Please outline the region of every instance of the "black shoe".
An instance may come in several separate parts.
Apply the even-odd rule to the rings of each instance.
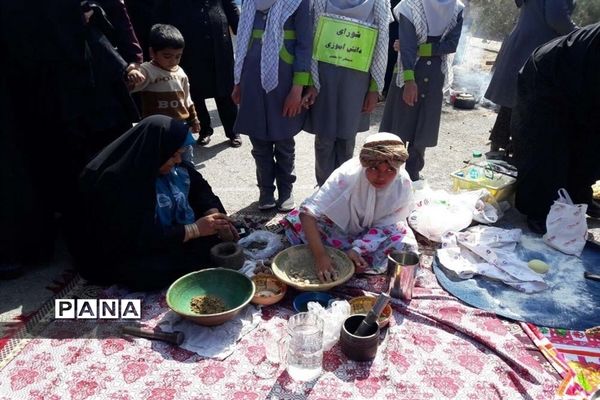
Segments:
[[[236,148],[241,146],[242,145],[242,141],[240,136],[241,135],[237,134],[233,137],[229,139],[230,145],[230,147]]]
[[[600,202],[596,201],[597,200],[592,200],[587,209],[587,215],[592,218],[599,219],[600,219]]]
[[[205,146],[209,144],[211,140],[211,135],[204,136],[201,134],[198,139],[197,138],[196,144],[200,146]]]
[[[546,233],[546,226],[545,221],[539,220],[532,218],[528,217],[527,220],[527,224],[530,230],[535,233],[542,235]]]
[[[204,146],[208,145],[210,143],[212,134],[214,133],[214,130],[210,126],[208,127],[202,127],[199,133],[199,137],[196,142],[197,145]]]

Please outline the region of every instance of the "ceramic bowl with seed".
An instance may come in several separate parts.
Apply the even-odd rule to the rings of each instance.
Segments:
[[[375,303],[377,299],[376,297],[368,296],[361,296],[350,299],[349,301],[351,308],[351,314],[367,314],[371,310]],[[382,328],[388,325],[392,312],[391,305],[388,303],[380,315],[378,321],[380,328]]]
[[[343,251],[331,247],[325,246],[325,250],[331,259],[337,276],[332,282],[321,282],[317,276],[315,266],[315,260],[308,246],[304,244],[290,247],[285,249],[277,254],[274,258],[271,266],[274,274],[284,283],[301,291],[325,291],[342,284],[349,280],[353,275],[355,271],[354,263],[350,259]]]
[[[241,273],[230,269],[218,268],[211,268],[192,272],[177,279],[169,288],[166,295],[166,300],[170,309],[183,317],[205,326],[213,326],[222,324],[234,318],[253,298],[255,291],[255,286],[252,280]],[[221,312],[202,314],[195,312],[192,308],[192,299],[201,296],[207,296],[222,302],[226,310]]]
[[[253,304],[264,305],[271,305],[277,303],[284,297],[288,287],[276,277],[272,275],[262,273],[251,277],[256,287],[256,290],[254,296],[251,301]]]

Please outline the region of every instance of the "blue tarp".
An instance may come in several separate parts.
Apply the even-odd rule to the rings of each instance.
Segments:
[[[511,319],[528,322],[541,326],[581,330],[600,325],[600,282],[584,279],[585,270],[600,275],[600,246],[589,242],[580,258],[566,255],[545,245],[539,236],[523,235],[521,242],[517,247],[516,252],[522,260],[540,259],[549,264],[551,269],[543,277],[550,287],[545,291],[533,294],[520,292],[500,282],[479,276],[464,280],[459,278],[451,271],[443,267],[436,258],[433,268],[438,281],[445,290],[470,305]]]

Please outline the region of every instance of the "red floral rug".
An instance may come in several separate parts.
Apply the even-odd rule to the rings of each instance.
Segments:
[[[22,339],[31,336],[32,331],[41,323],[49,312],[53,310],[55,298],[62,298],[62,296],[67,296],[76,288],[80,287],[84,281],[74,270],[67,270],[54,280],[46,287],[51,293],[49,299],[43,303],[39,309],[33,312],[19,315],[10,321],[2,322],[3,328],[0,334],[0,368],[5,364],[10,355]]]
[[[239,340],[232,355],[221,361],[201,357],[196,354],[169,344],[121,336],[122,322],[54,320],[50,312],[40,317],[24,338],[17,340],[0,366],[0,400],[26,399],[196,399],[342,399],[474,399],[525,399],[544,400],[554,398],[561,378],[519,325],[498,318],[494,315],[465,305],[440,288],[432,272],[426,269],[418,281],[413,300],[408,306],[394,299],[390,326],[383,331],[377,356],[371,363],[349,361],[337,345],[324,353],[323,372],[318,379],[305,383],[294,382],[282,365],[269,362],[266,355],[273,350],[273,341],[268,332],[283,332],[288,318],[292,314],[291,301],[296,293],[290,289],[282,302],[262,309],[262,318],[258,327]],[[163,292],[141,294],[143,325],[156,327],[169,311]],[[338,297],[347,298],[366,293],[377,293],[385,287],[385,277],[355,277],[334,292]],[[74,296],[88,298],[98,294],[97,289],[76,282],[68,293],[61,292],[60,297]],[[129,295],[126,291],[114,286],[100,295],[112,298]],[[257,222],[257,217],[238,215],[248,227]],[[278,231],[276,219],[257,224]]]
[[[238,341],[234,354],[222,361],[204,358],[166,343],[120,337],[118,323],[91,321],[51,321],[38,337],[30,339],[0,374],[0,400],[20,398],[41,399],[261,399],[307,398],[322,399],[354,398],[401,399],[487,399],[526,398],[544,400],[553,398],[559,383],[559,377],[518,325],[498,319],[492,314],[468,307],[439,288],[432,273],[427,270],[415,290],[415,297],[408,307],[394,300],[391,324],[384,332],[378,354],[374,361],[359,363],[348,360],[337,345],[324,354],[323,373],[317,380],[306,383],[294,382],[281,365],[270,365],[265,356],[272,342],[264,334],[270,331],[282,332],[287,319],[293,312],[289,306],[294,294],[291,289],[282,303],[264,309],[259,327]],[[151,327],[156,326],[168,311],[163,292],[143,295],[143,323]],[[376,291],[385,283],[381,277],[353,279],[335,293],[345,297],[363,294],[366,288]],[[113,297],[127,294],[115,287],[102,294]]]

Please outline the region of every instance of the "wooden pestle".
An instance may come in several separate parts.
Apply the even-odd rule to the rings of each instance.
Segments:
[[[159,340],[163,341],[177,345],[181,345],[184,340],[184,336],[183,332],[178,331],[172,332],[162,332],[153,330],[148,328],[144,328],[139,326],[125,326],[121,329],[123,334],[155,340]]]

